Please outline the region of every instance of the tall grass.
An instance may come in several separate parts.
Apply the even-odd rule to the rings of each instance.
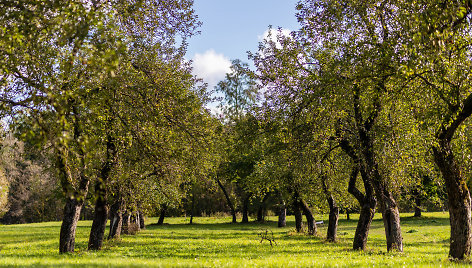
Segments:
[[[272,267],[358,267],[387,266],[412,267],[467,266],[466,262],[451,262],[447,259],[450,231],[448,213],[424,213],[424,217],[418,219],[402,214],[402,229],[404,240],[404,253],[387,253],[382,221],[379,214],[375,217],[369,236],[368,249],[363,252],[350,250],[357,222],[355,217],[349,221],[341,218],[339,226],[337,243],[329,243],[324,240],[327,226],[319,226],[319,236],[312,237],[295,233],[293,218],[288,217],[288,226],[284,228],[277,228],[274,216],[268,223],[230,224],[230,218],[194,218],[194,225],[188,225],[189,218],[168,218],[164,226],[148,225],[147,229],[134,236],[122,236],[121,241],[107,241],[102,251],[86,251],[91,221],[80,221],[77,230],[76,253],[58,255],[59,222],[17,225],[0,225],[0,267],[20,266],[43,267],[172,267],[178,266],[183,267],[254,267],[259,266]],[[267,231],[271,239],[273,235],[275,243],[272,247],[267,239],[261,240],[260,233]],[[157,219],[148,219],[147,224],[156,223]],[[327,215],[316,219],[327,221]]]

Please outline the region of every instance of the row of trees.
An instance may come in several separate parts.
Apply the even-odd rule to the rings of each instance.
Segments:
[[[182,199],[190,200],[192,216],[195,211],[195,197],[204,188],[218,186],[224,195],[235,222],[239,206],[243,222],[248,222],[250,206],[256,207],[257,220],[262,220],[268,204],[276,204],[280,226],[284,226],[287,207],[295,214],[297,232],[302,230],[302,214],[306,217],[308,234],[316,234],[315,209],[323,207],[329,211],[328,241],[335,241],[339,211],[359,211],[360,215],[353,243],[353,249],[365,250],[370,224],[377,208],[382,213],[388,250],[403,251],[398,198],[407,196],[436,195],[432,181],[441,172],[447,192],[451,223],[450,257],[461,259],[470,256],[472,241],[470,196],[468,185],[471,142],[466,134],[471,126],[467,119],[472,112],[472,92],[470,88],[470,1],[359,1],[303,0],[296,5],[301,29],[285,36],[281,31],[262,42],[257,53],[249,54],[257,70],[253,71],[239,60],[233,61],[232,70],[215,88],[226,97],[220,107],[224,115],[219,121],[204,108],[209,98],[204,85],[191,74],[191,65],[184,58],[188,38],[195,34],[199,25],[190,0],[155,1],[151,0],[121,1],[73,1],[0,2],[0,25],[6,25],[0,32],[0,109],[9,131],[44,159],[41,164],[53,167],[51,174],[58,182],[64,206],[59,252],[74,252],[75,228],[86,199],[95,205],[88,249],[101,249],[107,219],[111,218],[110,238],[119,236],[121,225],[152,211],[178,207]],[[5,169],[11,175],[14,168]]]
[[[450,257],[461,259],[470,256],[471,242],[470,194],[468,188],[470,142],[466,134],[470,124],[466,121],[472,112],[472,96],[470,76],[470,21],[471,3],[466,1],[312,1],[299,1],[297,8],[301,29],[286,37],[279,31],[276,42],[270,39],[261,44],[259,52],[251,55],[257,69],[256,74],[265,92],[262,118],[276,119],[283,124],[283,133],[288,149],[286,167],[291,174],[306,174],[306,168],[315,170],[321,186],[331,185],[330,180],[337,181],[335,174],[343,171],[331,158],[344,157],[342,166],[349,166],[350,172],[341,176],[349,177],[348,190],[360,204],[360,218],[354,240],[354,249],[364,249],[371,221],[377,206],[382,214],[385,230],[388,250],[403,250],[399,213],[395,193],[399,189],[419,183],[410,180],[434,175],[433,161],[441,173],[447,190],[451,227]],[[362,180],[362,186],[357,182],[358,174]],[[306,167],[311,160],[315,167]],[[288,184],[296,186],[296,179]],[[329,187],[323,187],[329,196]],[[302,175],[300,181],[307,181]]]
[[[191,75],[191,68],[184,58],[188,38],[194,34],[199,24],[192,8],[192,1],[139,1],[31,1],[27,2],[3,1],[0,5],[0,19],[3,26],[0,39],[1,91],[0,101],[3,118],[8,121],[10,130],[27,143],[41,149],[54,167],[64,200],[63,219],[60,236],[60,253],[74,251],[75,231],[82,207],[88,194],[93,192],[94,214],[89,243],[89,249],[99,249],[102,244],[110,207],[112,216],[120,222],[125,209],[131,214],[145,211],[150,206],[171,203],[181,198],[181,186],[184,181],[198,180],[211,166],[211,126],[215,121],[204,108],[206,96],[197,79]]]

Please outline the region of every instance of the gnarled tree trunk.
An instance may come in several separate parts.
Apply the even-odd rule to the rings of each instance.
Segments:
[[[402,252],[403,250],[403,240],[401,232],[400,223],[400,217],[398,208],[391,192],[382,187],[377,186],[376,191],[377,199],[381,200],[380,205],[385,231],[387,243],[387,251],[395,250]]]
[[[356,186],[357,177],[358,177],[360,169],[359,159],[353,148],[347,140],[342,139],[340,143],[341,148],[353,159],[354,163],[350,177],[348,188],[348,192],[354,196],[359,203],[361,207],[360,213],[353,242],[353,250],[365,250],[367,243],[368,236],[373,217],[374,217],[376,205],[377,203],[373,192],[373,188],[364,171],[361,172],[364,185],[365,194],[360,191]]]
[[[79,219],[81,210],[83,206],[83,201],[79,201],[73,198],[67,198],[66,203],[64,209],[64,214],[60,232],[60,239],[59,252],[61,253],[74,252],[75,246],[75,237],[77,224]]]
[[[314,215],[306,202],[302,199],[300,199],[299,203],[304,215],[305,215],[307,222],[307,227],[309,236],[310,235],[316,235],[317,233],[317,228],[315,219]]]
[[[455,259],[464,259],[470,256],[472,245],[472,233],[471,210],[471,200],[470,193],[467,187],[466,181],[462,176],[459,167],[454,158],[449,140],[445,139],[439,141],[439,146],[433,148],[434,159],[440,170],[445,181],[448,194],[448,201],[451,231],[449,256]]]

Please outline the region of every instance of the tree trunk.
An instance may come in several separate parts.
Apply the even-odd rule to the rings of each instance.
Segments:
[[[350,211],[348,210],[346,210],[346,220],[349,221],[350,219]]]
[[[364,184],[365,194],[358,190],[356,186],[356,182],[359,171],[359,165],[357,161],[355,161],[350,177],[348,189],[348,192],[352,194],[356,198],[360,205],[361,209],[359,218],[353,242],[353,250],[365,250],[367,243],[368,236],[370,228],[375,212],[376,205],[377,203],[375,198],[373,195],[373,188],[366,176],[362,176]],[[354,160],[357,160],[355,157]],[[361,172],[363,174],[365,173]]]
[[[381,183],[376,183],[376,191],[377,199],[380,200],[380,207],[384,224],[385,231],[387,243],[387,251],[395,250],[403,253],[403,240],[401,232],[400,223],[400,217],[398,207],[393,196],[391,192],[387,190],[385,186]]]
[[[136,230],[136,232],[139,232],[141,228],[140,227],[140,220],[141,216],[139,212],[139,211],[135,213],[133,217],[133,223],[135,227],[134,227]]]
[[[123,216],[123,219],[121,233],[123,234],[127,234],[131,233],[129,231],[131,224],[131,216],[129,212],[127,211],[126,211]]]
[[[120,238],[121,231],[123,222],[122,205],[121,201],[117,201],[111,206],[110,213],[111,214],[110,229],[108,239],[116,239]]]
[[[100,250],[102,246],[107,222],[108,218],[108,206],[106,202],[103,198],[99,197],[96,202],[93,222],[89,238],[88,249],[91,250]]]
[[[160,215],[158,221],[157,225],[163,225],[165,217],[165,216],[167,209],[167,205],[163,204],[161,207]]]
[[[248,211],[250,196],[249,194],[243,201],[242,218],[241,224],[242,223],[247,223],[249,222]]]
[[[97,181],[95,187],[95,193],[97,197],[96,205],[95,206],[94,217],[90,234],[89,238],[88,249],[91,250],[97,250],[101,249],[104,237],[108,215],[107,189],[107,182],[109,178],[111,170],[114,164],[116,155],[116,151],[114,141],[112,135],[107,135],[106,150],[106,160],[103,165],[100,171],[100,177]]]
[[[299,202],[299,203],[304,215],[305,215],[307,222],[308,234],[311,235],[316,235],[317,233],[317,228],[315,219],[314,215],[306,202],[302,199]]]
[[[64,208],[64,212],[63,219],[60,232],[60,239],[59,252],[62,253],[70,252],[74,252],[75,244],[75,237],[77,224],[79,219],[81,210],[83,205],[83,202],[76,199],[71,198],[67,198],[66,203]]]
[[[365,250],[366,248],[368,236],[370,228],[375,212],[375,208],[376,204],[375,199],[372,203],[366,202],[362,205],[356,230],[353,243],[353,250]]]
[[[294,214],[295,218],[295,222],[296,230],[298,233],[303,231],[302,213],[299,202],[296,198],[294,198],[293,205]]]
[[[228,205],[230,208],[232,216],[232,223],[237,223],[236,212],[233,204],[225,188],[219,179],[217,179],[217,182],[220,188],[223,192],[227,201]]]
[[[414,217],[421,217],[422,210],[421,209],[421,197],[418,191],[419,190],[415,190],[417,189],[413,190],[414,199],[415,203],[415,210]]]
[[[328,187],[327,182],[327,177],[328,176],[325,175],[321,176],[323,190],[327,198],[330,210],[329,214],[329,218],[327,234],[327,241],[331,242],[335,242],[336,240],[338,223],[339,213],[339,208],[336,203]]]
[[[192,200],[191,211],[190,224],[193,224],[194,211],[195,203],[195,196],[192,192]]]
[[[144,215],[141,211],[137,212],[139,213],[139,226],[141,230],[142,230],[146,229]]]
[[[449,208],[451,232],[450,239],[450,245],[449,256],[455,259],[465,259],[469,257],[471,253],[472,243],[471,201],[470,193],[467,187],[466,181],[461,174],[460,168],[454,158],[449,140],[440,140],[438,146],[433,147],[433,151],[434,159],[441,172],[445,182],[448,194],[448,204]]]
[[[420,207],[419,206],[415,206],[414,218],[415,217],[421,217],[422,215],[422,211]]]
[[[261,223],[264,222],[265,212],[265,203],[268,197],[268,194],[266,194],[262,200],[262,201],[258,208],[257,215],[257,221]]]
[[[279,209],[278,220],[278,227],[285,227],[286,225],[286,207],[284,202],[283,201],[280,205]]]
[[[329,218],[327,234],[327,240],[331,242],[335,242],[337,238],[337,231],[339,215],[339,209],[331,195],[328,199],[329,207],[330,207]]]

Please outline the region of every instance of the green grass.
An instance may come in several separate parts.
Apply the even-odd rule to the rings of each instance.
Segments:
[[[402,215],[402,229],[404,241],[404,253],[387,253],[383,226],[380,215],[376,215],[369,236],[368,248],[365,252],[352,251],[351,247],[356,225],[356,220],[347,221],[341,218],[338,233],[339,241],[333,244],[324,241],[326,226],[319,227],[319,237],[311,237],[294,233],[294,219],[290,217],[286,228],[276,228],[275,216],[269,219],[273,222],[262,224],[229,224],[230,218],[194,218],[195,225],[188,225],[188,218],[166,218],[167,225],[160,226],[151,225],[135,236],[122,236],[121,241],[107,241],[102,251],[86,251],[90,221],[80,221],[77,229],[76,252],[72,254],[58,254],[59,222],[53,222],[32,224],[0,226],[0,267],[22,266],[43,267],[108,267],[176,266],[187,267],[219,267],[223,266],[240,267],[270,266],[277,267],[346,267],[386,266],[413,267],[464,266],[469,264],[462,262],[450,262],[447,258],[449,242],[449,226],[448,213],[424,213],[424,217],[415,219],[406,214]],[[266,230],[272,231],[277,245],[271,247],[268,241],[260,242],[259,233]],[[327,222],[327,216],[316,218]],[[157,219],[149,219],[147,223],[154,223]]]

